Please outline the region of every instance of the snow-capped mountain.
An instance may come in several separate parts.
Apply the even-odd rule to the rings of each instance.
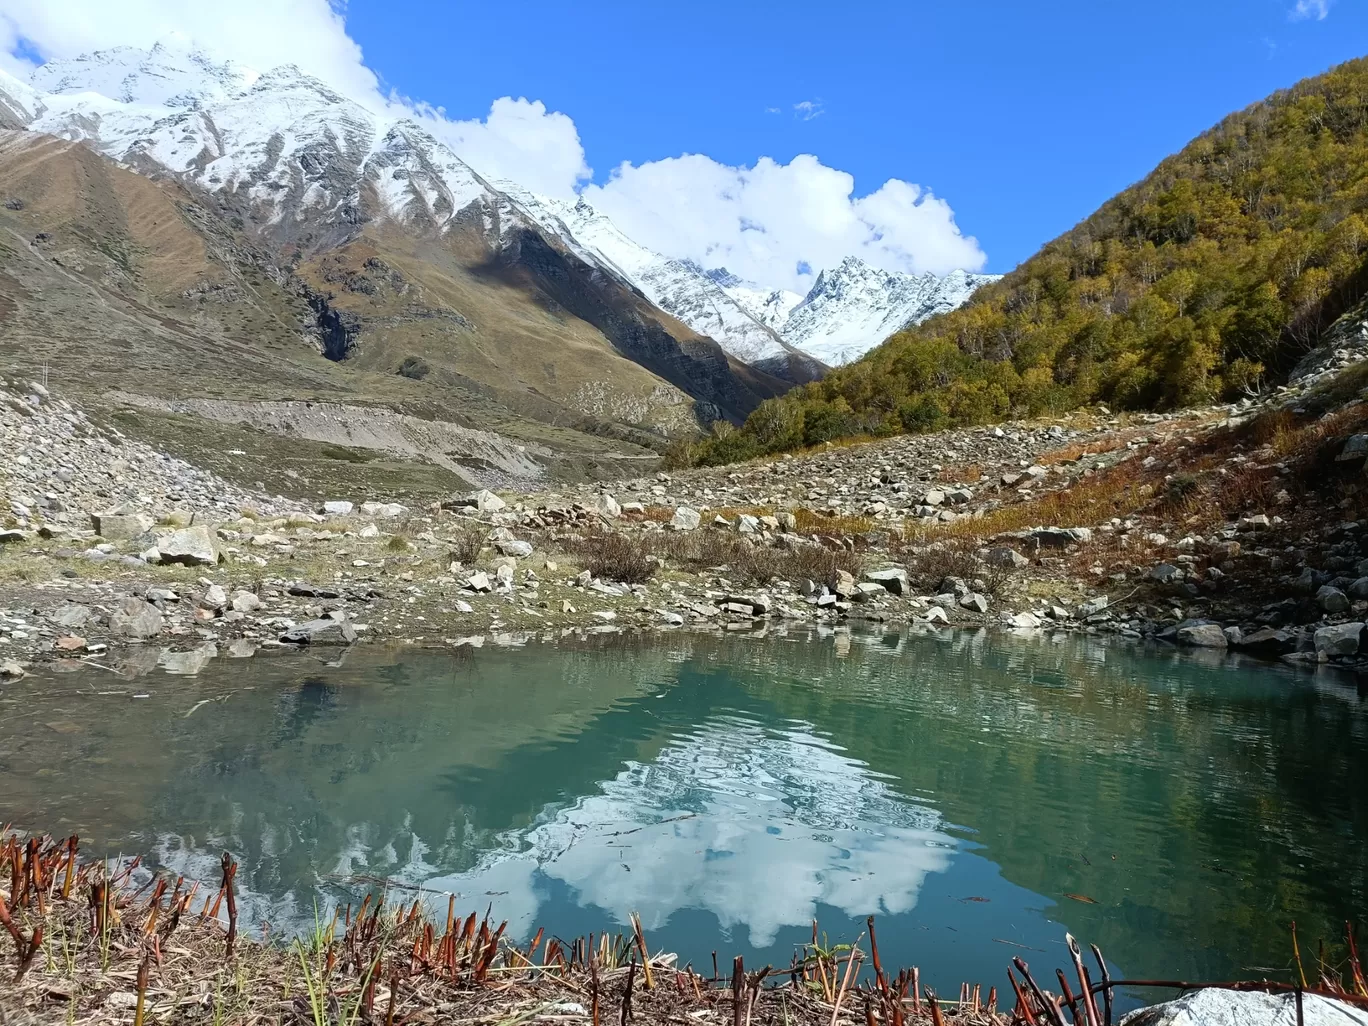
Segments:
[[[789,361],[796,355],[775,332],[757,318],[694,262],[666,257],[634,242],[603,214],[582,198],[574,202],[538,196],[512,182],[498,181],[496,186],[529,213],[544,229],[556,235],[587,260],[616,271],[658,306],[696,331],[717,340],[732,355],[755,366],[772,367]]]
[[[168,41],[145,50],[124,46],[39,66],[26,84],[0,71],[0,128],[23,128],[83,143],[132,170],[154,176],[168,174],[219,197],[225,209],[265,231],[274,242],[312,248],[341,243],[362,223],[385,219],[419,230],[443,233],[458,225],[477,225],[486,238],[500,239],[520,226],[535,225],[587,262],[629,285],[692,330],[713,339],[731,356],[794,382],[810,379],[826,365],[849,362],[904,326],[958,305],[991,276],[955,272],[944,278],[880,271],[853,257],[821,273],[807,297],[742,281],[722,269],[711,271],[639,245],[589,203],[541,197],[512,182],[489,182],[402,108],[368,109],[290,64],[262,72]]]
[[[962,305],[978,287],[1001,276],[954,271],[942,277],[933,274],[913,275],[879,269],[856,257],[847,257],[841,264],[821,272],[806,298],[785,290],[765,290],[720,270],[710,273],[742,307],[793,345],[828,365],[838,366],[859,358],[895,332]]]

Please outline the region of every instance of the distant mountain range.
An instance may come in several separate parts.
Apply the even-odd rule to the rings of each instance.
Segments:
[[[563,413],[672,433],[719,416],[739,421],[760,401],[863,354],[890,333],[961,304],[989,275],[914,276],[881,271],[854,257],[821,272],[808,296],[772,290],[641,247],[588,202],[543,198],[511,182],[486,180],[414,119],[376,114],[291,65],[261,73],[206,53],[161,45],[149,49],[119,48],[41,65],[26,84],[0,71],[0,192],[7,202],[0,223],[28,246],[25,274],[0,276],[0,334],[21,340],[45,315],[34,299],[44,286],[78,279],[179,339],[163,355],[227,336],[253,352],[244,366],[282,362],[293,369],[258,377],[266,391],[298,373],[319,377],[292,341],[368,375],[397,375],[415,383],[421,401],[450,402],[450,390],[478,394],[518,415],[563,422]],[[113,163],[102,169],[41,135],[80,144]],[[124,386],[123,369],[88,360],[82,370]],[[122,180],[128,171],[158,185],[160,200]],[[373,377],[350,382],[364,394],[376,391]],[[158,258],[174,249],[185,258],[170,265]],[[164,216],[146,221],[149,202]],[[111,321],[90,325],[97,337]]]

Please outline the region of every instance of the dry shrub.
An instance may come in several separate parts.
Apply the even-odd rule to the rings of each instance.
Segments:
[[[876,522],[873,518],[859,515],[829,516],[804,508],[799,508],[791,511],[794,515],[796,523],[796,534],[819,534],[833,536],[865,534],[875,528]]]
[[[581,565],[595,577],[630,584],[644,583],[655,573],[658,563],[652,539],[644,535],[621,532],[595,532],[570,541],[569,548],[580,559]]]
[[[829,584],[835,581],[841,570],[856,576],[860,574],[861,564],[859,556],[853,551],[843,548],[831,548],[815,545],[802,545],[793,549],[773,550],[781,555],[778,575],[790,581],[809,579],[815,582]]]
[[[457,532],[450,541],[452,559],[465,565],[472,565],[477,561],[484,546],[484,532],[481,528],[467,527]]]
[[[983,479],[984,475],[983,468],[977,464],[970,464],[963,466],[954,466],[946,467],[939,472],[938,480],[944,483],[967,484],[977,483]]]

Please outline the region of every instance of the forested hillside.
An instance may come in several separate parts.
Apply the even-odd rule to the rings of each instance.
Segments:
[[[1170,408],[1243,394],[1280,379],[1332,321],[1368,289],[1368,59],[1358,59],[1302,82],[1225,119],[998,282],[980,289],[966,306],[895,335],[860,361],[755,410],[740,431],[725,430],[682,456],[688,462],[716,464],[854,435],[882,435],[1060,411],[1097,401],[1132,409]]]

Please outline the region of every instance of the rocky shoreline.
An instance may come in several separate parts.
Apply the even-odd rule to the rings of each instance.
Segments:
[[[1356,520],[1306,522],[1322,512],[1268,487],[1257,491],[1272,513],[1230,514],[1168,499],[1206,474],[1225,491],[1260,458],[1238,433],[1259,411],[1228,407],[1122,420],[1101,410],[1048,424],[1015,424],[896,438],[752,463],[531,494],[475,492],[412,508],[383,496],[345,496],[320,504],[264,494],[205,472],[95,423],[74,405],[35,383],[0,388],[0,498],[0,675],[19,677],[36,661],[110,659],[189,672],[216,655],[249,656],[264,648],[359,642],[451,646],[528,633],[629,630],[766,630],[789,625],[979,627],[1081,631],[1357,669],[1368,604],[1368,534]],[[1333,440],[1362,465],[1368,435]]]

